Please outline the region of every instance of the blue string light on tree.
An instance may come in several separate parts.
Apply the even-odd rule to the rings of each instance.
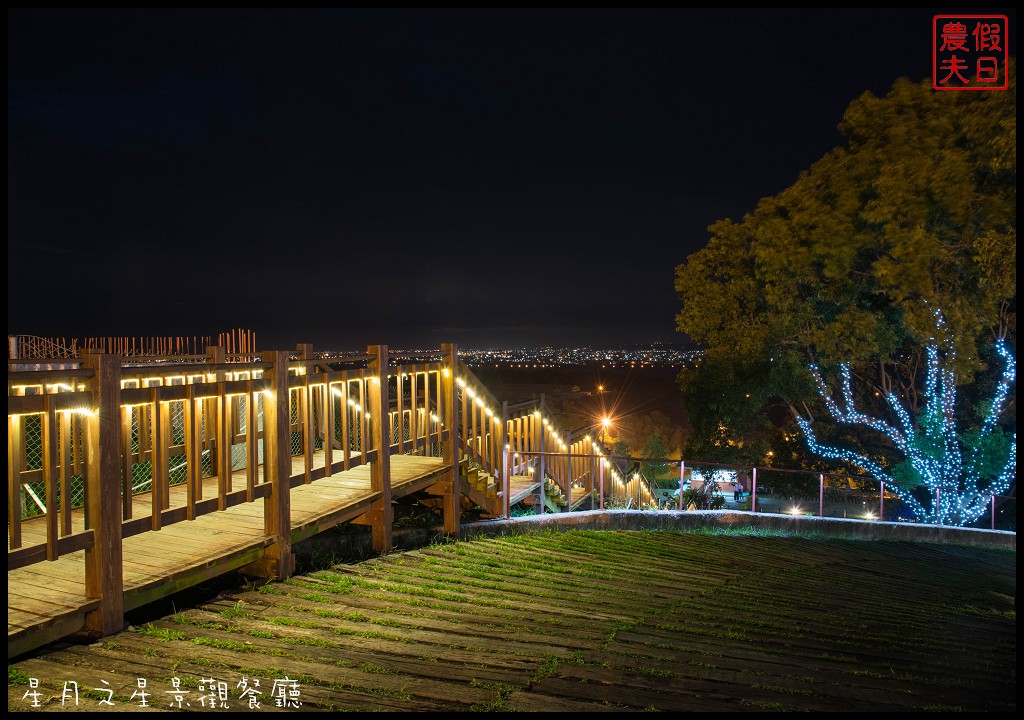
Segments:
[[[1000,339],[994,347],[1005,366],[985,416],[978,427],[959,433],[956,420],[955,343],[946,331],[941,311],[934,313],[936,331],[926,348],[927,359],[924,401],[915,421],[892,391],[885,396],[897,424],[856,410],[851,372],[847,363],[840,366],[842,405],[834,398],[817,365],[809,366],[825,406],[832,418],[839,423],[865,427],[885,435],[907,460],[890,468],[855,450],[819,443],[809,420],[797,415],[796,419],[812,452],[829,459],[851,463],[883,481],[921,521],[951,525],[969,525],[987,512],[992,496],[1007,493],[1016,473],[1016,434],[1005,434],[998,424],[1015,381],[1015,360],[1004,340]],[[929,490],[926,499],[913,491],[923,485]]]

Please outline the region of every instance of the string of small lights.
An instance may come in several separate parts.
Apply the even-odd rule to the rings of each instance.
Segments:
[[[1004,340],[998,341],[995,348],[1005,365],[991,403],[977,434],[966,442],[956,427],[956,378],[952,367],[955,360],[955,342],[946,330],[941,311],[934,312],[936,332],[928,339],[924,402],[916,423],[897,397],[891,391],[886,398],[900,427],[856,410],[849,364],[840,365],[842,406],[833,397],[819,367],[813,363],[809,368],[826,408],[838,423],[865,426],[886,435],[906,457],[915,473],[930,490],[931,508],[926,507],[913,493],[916,488],[895,482],[891,473],[878,462],[853,450],[820,443],[809,421],[801,416],[796,418],[812,452],[827,458],[852,463],[886,483],[921,521],[960,526],[974,522],[987,510],[992,497],[1007,493],[1016,469],[1016,433],[1012,434],[1001,471],[992,479],[981,448],[989,437],[1002,433],[997,424],[1015,380],[1015,360]],[[968,451],[964,462],[964,444]]]

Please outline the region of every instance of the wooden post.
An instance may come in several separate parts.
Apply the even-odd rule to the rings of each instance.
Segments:
[[[121,474],[122,480],[122,490],[121,494],[123,519],[132,519],[132,467],[133,463],[132,442],[132,420],[134,411],[132,407],[122,407],[121,412],[122,428],[121,426],[122,468]]]
[[[330,381],[325,381],[321,391],[321,413],[323,450],[324,458],[324,475],[329,478],[332,474],[333,450],[336,436],[335,427],[334,398]]]
[[[751,490],[752,512],[758,512],[758,508],[756,499],[757,487],[757,471],[756,467],[754,467],[752,473]]]
[[[566,431],[566,443],[567,453],[564,464],[565,469],[564,481],[566,486],[567,510],[571,512],[573,499],[572,493],[573,489],[572,456],[572,443],[571,432]]]
[[[169,403],[159,401],[159,387],[153,387],[151,391],[152,405],[152,450],[151,459],[152,477],[151,490],[152,512],[152,530],[160,530],[162,525],[161,513],[169,506],[169,459],[168,452],[170,444],[170,412]]]
[[[544,412],[545,406],[544,397],[544,393],[540,393],[540,415],[536,423],[538,437],[539,463],[539,505],[540,509],[539,514],[543,515],[546,510],[546,484],[545,480],[546,470],[546,459],[544,453],[546,449],[546,434],[544,424]]]
[[[121,456],[120,437],[121,410],[120,395],[121,360],[115,355],[82,351],[81,367],[93,369],[94,374],[91,383],[94,392],[95,412],[85,424],[87,502],[91,529],[94,535],[94,544],[85,550],[85,575],[86,597],[101,599],[99,607],[85,618],[85,629],[105,635],[120,631],[124,626],[124,615],[120,485]]]
[[[232,400],[225,393],[223,384],[226,379],[226,371],[218,370],[214,373],[218,388],[218,396],[205,402],[205,412],[207,412],[207,436],[212,437],[213,447],[211,454],[212,469],[218,480],[218,510],[226,509],[226,496],[232,489],[231,484],[232,464],[231,457],[232,433],[231,412]],[[223,346],[213,346],[208,353],[208,363],[218,365],[226,362],[226,356]],[[213,422],[208,422],[211,417]]]
[[[386,345],[368,346],[368,354],[372,356],[369,362],[370,377],[367,410],[370,414],[370,425],[373,443],[377,450],[376,458],[371,464],[371,489],[382,494],[373,504],[369,512],[371,524],[373,549],[378,552],[387,552],[393,548],[393,516],[390,469],[390,450],[391,446],[388,389],[388,350]]]
[[[342,423],[341,433],[342,459],[343,465],[341,470],[346,471],[350,469],[351,444],[350,429],[352,413],[351,407],[348,403],[350,397],[349,393],[350,389],[349,384],[348,374],[345,372],[343,382],[341,383],[342,393],[339,404]]]
[[[288,381],[289,351],[266,351],[261,354],[261,361],[273,364],[263,373],[268,385],[264,398],[264,481],[271,483],[271,493],[264,498],[264,524],[265,534],[272,542],[267,547],[262,562],[253,563],[246,572],[253,571],[264,577],[284,579],[292,574],[295,563],[291,543],[290,508],[291,445],[290,440],[290,414]]]
[[[453,343],[446,343],[441,346],[447,366],[448,373],[443,375],[442,389],[439,403],[443,409],[442,420],[449,433],[448,443],[443,443],[443,460],[448,476],[443,502],[443,510],[444,518],[443,525],[445,533],[457,537],[460,533],[461,505],[461,490],[458,464],[459,460],[459,429],[457,413],[457,387],[456,380],[458,369],[458,360],[457,345]],[[462,422],[464,427],[466,419],[464,415]],[[469,393],[463,393],[465,398]]]
[[[508,401],[503,401],[501,418],[503,442],[502,453],[502,467],[501,490],[503,493],[503,514],[506,518],[510,517],[510,502],[511,448],[508,427]]]
[[[410,383],[410,424],[409,433],[411,440],[411,453],[415,455],[419,455],[419,426],[418,417],[420,410],[418,400],[418,374],[417,367],[414,365],[412,369]],[[425,412],[429,412],[428,408]]]
[[[818,516],[823,518],[823,507],[824,485],[823,473],[819,473],[819,511]]]
[[[45,410],[41,419],[42,443],[42,474],[45,482],[46,502],[47,560],[52,561],[58,558],[57,548],[59,536],[58,527],[59,512],[58,503],[58,424],[54,397],[48,394],[44,396]],[[70,504],[66,497],[62,499],[65,504]]]
[[[260,482],[259,471],[259,452],[260,444],[258,422],[260,411],[261,393],[255,389],[257,385],[251,378],[248,384],[249,391],[246,396],[246,498],[247,502],[253,502],[255,485]]]
[[[188,384],[185,389],[186,397],[183,403],[183,410],[185,434],[184,440],[186,461],[186,518],[191,521],[195,519],[195,505],[202,497],[202,456],[203,450],[202,433],[202,410],[203,400],[195,398],[195,384]]]
[[[681,460],[680,473],[678,503],[678,509],[683,511],[683,496],[685,480],[685,460]]]
[[[308,484],[312,482],[312,469],[315,443],[314,410],[312,391],[309,380],[309,365],[303,365],[303,384],[298,393],[299,401],[297,416],[301,426],[302,447],[304,462],[304,483]],[[313,359],[312,343],[297,344],[296,350],[300,359],[305,360]]]
[[[70,482],[71,476],[70,470],[71,456],[71,434],[73,425],[70,413],[61,413],[59,420],[60,429],[59,433],[60,497],[61,536],[71,535],[71,486]]]
[[[24,466],[22,459],[23,455],[24,441],[23,429],[24,425],[22,415],[9,415],[8,452],[8,517],[9,549],[20,548],[22,540],[21,533],[22,491],[21,472]]]
[[[403,394],[404,390],[403,375],[401,368],[396,368],[395,379],[396,377],[396,402],[397,436],[398,454],[405,455],[404,414],[404,403]],[[388,436],[388,440],[389,446],[391,441],[391,432],[389,427]],[[413,398],[413,405],[415,399]]]

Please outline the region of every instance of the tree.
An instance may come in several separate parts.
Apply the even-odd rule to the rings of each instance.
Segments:
[[[795,418],[815,418],[816,431],[838,438],[879,461],[887,472],[904,460],[890,436],[875,436],[862,427],[838,422],[825,411],[810,364],[829,377],[847,367],[863,413],[896,421],[891,397],[913,418],[920,418],[927,399],[928,347],[934,328],[933,309],[942,308],[945,330],[956,339],[956,352],[942,359],[958,387],[958,413],[964,433],[999,381],[1001,364],[996,344],[1003,341],[1011,354],[1015,339],[1015,242],[1016,238],[1015,63],[1011,63],[1009,92],[936,93],[928,82],[897,81],[885,98],[865,93],[848,107],[840,126],[846,141],[801,174],[792,186],[762,201],[738,223],[727,218],[712,225],[709,244],[676,268],[676,289],[682,302],[676,326],[705,349],[700,365],[682,372],[679,380],[693,428],[685,453],[694,459],[760,464],[779,431],[788,438],[801,434]],[[1015,423],[1012,394],[994,423],[1007,430]],[[784,461],[795,467],[813,467],[821,461],[807,453]]]
[[[640,463],[640,473],[655,487],[664,488],[679,485],[677,466],[670,462],[656,462],[660,460],[668,461],[669,450],[659,430],[655,430],[648,438],[642,450],[642,459]]]
[[[945,332],[941,312],[936,311],[936,332],[928,344],[924,401],[915,419],[911,417],[892,392],[887,398],[898,424],[857,411],[849,366],[843,364],[841,402],[835,400],[816,366],[810,367],[828,412],[836,422],[862,426],[885,436],[905,459],[889,469],[868,455],[846,448],[819,442],[810,420],[797,415],[796,419],[812,451],[820,455],[854,464],[878,479],[888,482],[889,486],[919,519],[942,524],[964,525],[974,522],[988,509],[991,496],[1007,493],[1015,471],[1016,434],[1005,433],[997,425],[1015,380],[1015,360],[1002,340],[996,343],[996,351],[1004,361],[1004,369],[992,399],[978,425],[965,433],[958,432],[957,391],[954,372],[955,344]]]

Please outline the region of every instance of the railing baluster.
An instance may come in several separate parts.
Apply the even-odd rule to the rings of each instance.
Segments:
[[[71,460],[71,435],[73,431],[73,417],[71,413],[66,412],[59,414],[59,448],[60,502],[61,536],[66,536],[72,533],[71,514],[72,507],[70,466]]]
[[[151,484],[152,530],[160,530],[162,526],[162,512],[169,507],[169,449],[171,441],[170,403],[161,401],[160,396],[161,388],[157,386],[151,389],[152,425],[152,477]]]
[[[125,406],[121,408],[121,432],[122,484],[121,491],[122,517],[127,520],[132,518],[132,467],[133,463],[132,444],[132,425],[133,407]]]
[[[10,549],[20,548],[22,543],[21,522],[22,501],[21,472],[23,466],[24,448],[23,418],[18,415],[9,415],[8,448],[8,522],[9,544]]]
[[[60,513],[58,505],[57,480],[58,451],[57,422],[54,399],[52,395],[46,395],[41,427],[42,435],[42,474],[45,485],[46,497],[46,510],[47,560],[52,561],[57,559],[59,534],[58,529],[58,520]]]

